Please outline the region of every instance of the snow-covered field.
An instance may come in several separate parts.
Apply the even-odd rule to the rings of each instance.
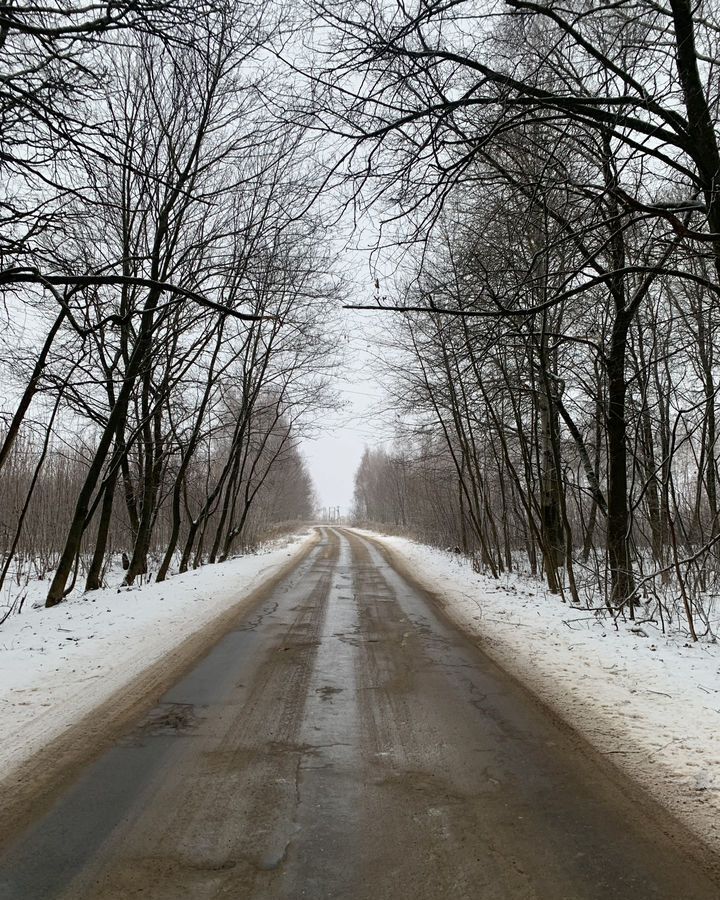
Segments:
[[[487,652],[520,680],[603,753],[645,786],[655,797],[717,849],[720,845],[720,644],[706,640],[693,644],[681,632],[664,636],[657,625],[643,622],[640,633],[631,631],[635,623],[607,621],[606,616],[561,603],[558,597],[548,594],[541,582],[512,575],[495,580],[475,573],[466,559],[403,538],[360,532],[380,540],[402,561],[421,584],[441,598],[448,614],[461,627],[480,639]]]
[[[61,604],[47,611],[40,605],[48,582],[31,582],[22,613],[10,616],[0,630],[0,777],[7,777],[19,765],[195,633],[250,595],[263,581],[271,577],[311,542],[315,533],[310,531],[270,543],[258,552],[170,578],[163,583],[130,588],[115,586],[84,595],[78,592]]]

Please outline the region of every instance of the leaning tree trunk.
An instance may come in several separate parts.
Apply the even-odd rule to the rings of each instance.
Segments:
[[[47,336],[34,367],[29,381],[17,406],[14,414],[8,426],[7,431],[0,446],[0,470],[7,459],[20,430],[24,418],[37,391],[55,338],[66,317],[66,308],[63,307],[56,318]]]
[[[151,329],[146,327],[142,328],[129,361],[124,380],[116,400],[101,434],[93,459],[78,495],[62,553],[46,599],[46,607],[53,607],[62,601],[68,581],[80,549],[82,537],[86,527],[90,502],[101,475],[114,436],[120,424],[124,419],[134,384],[149,352],[151,344]],[[158,296],[154,291],[148,299],[147,307],[153,308],[157,304]]]

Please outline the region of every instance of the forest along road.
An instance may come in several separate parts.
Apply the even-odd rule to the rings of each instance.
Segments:
[[[691,839],[637,789],[596,756],[445,619],[435,604],[372,542],[347,530],[324,529],[320,543],[230,632],[126,736],[92,762],[35,823],[3,848],[0,864],[0,897],[29,900],[138,897],[168,900],[215,898],[336,898],[342,900],[481,898],[568,900],[621,898],[718,899],[720,888],[686,855]]]

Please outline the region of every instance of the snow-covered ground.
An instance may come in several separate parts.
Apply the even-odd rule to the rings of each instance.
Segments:
[[[115,586],[84,595],[78,592],[61,604],[47,611],[41,605],[48,582],[30,582],[22,613],[10,616],[0,628],[0,778],[8,777],[17,766],[128,684],[142,672],[249,595],[314,540],[314,530],[266,544],[259,552],[169,578],[163,583],[130,588]]]
[[[706,640],[693,644],[680,632],[663,635],[657,626],[645,621],[637,634],[632,623],[608,621],[603,615],[564,604],[535,580],[513,575],[496,580],[475,573],[467,559],[401,538],[361,532],[380,540],[407,565],[415,579],[437,595],[458,625],[478,638],[489,653],[602,752],[628,772],[715,848],[720,849],[720,645]],[[0,628],[0,777],[11,775],[14,769],[192,636],[237,605],[305,548],[316,533],[312,531],[267,546],[261,552],[170,578],[166,582],[127,589],[116,586],[87,595],[77,594],[53,609],[33,608],[33,601],[41,601],[47,582],[31,582],[22,614],[11,616]]]
[[[362,532],[381,541],[406,564],[416,579],[440,598],[448,615],[462,628],[480,639],[487,652],[584,736],[715,848],[720,848],[720,644],[705,640],[693,644],[681,632],[664,636],[658,626],[645,622],[637,634],[635,623],[607,621],[605,615],[563,604],[557,596],[550,595],[539,581],[512,575],[495,580],[475,573],[467,559],[402,538]]]

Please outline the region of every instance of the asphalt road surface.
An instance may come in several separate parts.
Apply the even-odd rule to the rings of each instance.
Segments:
[[[348,531],[324,529],[320,541],[280,583],[268,589],[246,616],[122,738],[81,771],[38,819],[6,845],[0,855],[0,896],[5,900],[128,900],[331,898],[342,900],[442,900],[446,898],[574,900],[624,898],[719,899],[720,889],[687,852],[693,841],[638,790],[603,761],[444,619],[436,604],[373,543]]]

